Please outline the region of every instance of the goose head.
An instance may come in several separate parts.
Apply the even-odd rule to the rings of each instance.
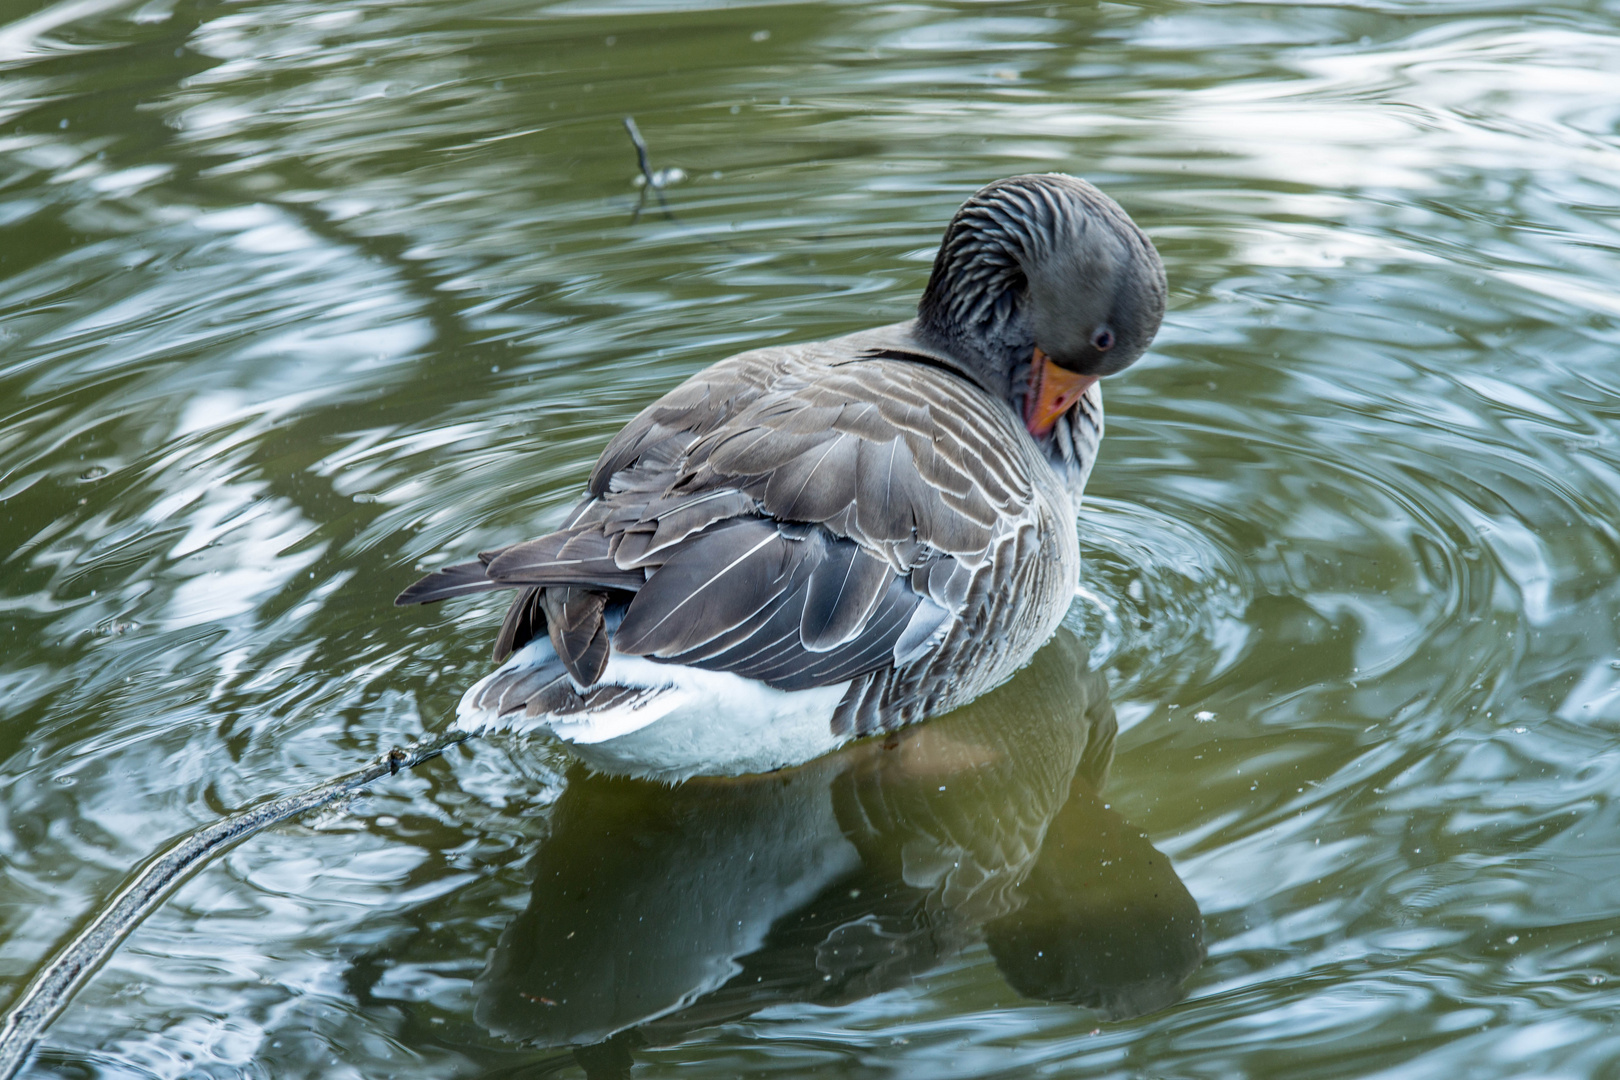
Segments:
[[[984,187],[964,203],[947,228],[919,308],[917,333],[932,347],[950,357],[963,375],[1014,407],[1037,442],[1048,440],[1056,423],[1098,379],[1125,369],[1145,352],[1162,322],[1167,288],[1163,265],[1152,243],[1117,203],[1086,181],[1062,174],[1015,176]]]

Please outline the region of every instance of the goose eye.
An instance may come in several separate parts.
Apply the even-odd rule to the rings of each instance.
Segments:
[[[1112,331],[1106,328],[1101,328],[1094,333],[1091,340],[1092,346],[1099,351],[1108,351],[1115,343],[1115,336]]]

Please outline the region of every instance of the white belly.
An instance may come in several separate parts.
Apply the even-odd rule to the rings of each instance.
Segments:
[[[575,754],[599,771],[675,782],[693,775],[734,775],[763,772],[812,760],[849,740],[831,733],[831,718],[850,683],[786,692],[733,674],[652,662],[640,657],[612,653],[601,683],[648,690],[635,701],[588,714],[527,716],[521,709],[502,715],[470,705],[486,682],[508,670],[557,665],[556,655],[548,639],[541,637],[514,654],[500,669],[469,689],[463,696],[454,727],[468,732],[546,730],[570,746]]]

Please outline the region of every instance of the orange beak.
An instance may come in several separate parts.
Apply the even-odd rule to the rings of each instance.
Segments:
[[[1037,346],[1034,350],[1025,407],[1026,426],[1031,435],[1039,439],[1050,432],[1058,419],[1068,411],[1092,385],[1097,382],[1099,377],[1075,374],[1057,365]]]

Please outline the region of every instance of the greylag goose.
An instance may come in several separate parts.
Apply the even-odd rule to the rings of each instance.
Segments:
[[[948,226],[915,319],[823,342],[756,349],[715,363],[643,410],[604,448],[584,496],[560,530],[433,572],[399,595],[396,604],[427,603],[492,589],[518,588],[493,648],[500,667],[464,693],[455,724],[462,729],[548,729],[597,770],[675,781],[690,775],[759,772],[808,761],[851,739],[939,715],[1006,681],[1053,634],[1072,599],[1080,571],[1076,511],[1104,429],[1099,379],[1124,369],[1144,353],[1162,320],[1167,282],[1154,246],[1114,201],[1081,179],[1056,174],[1017,176],[988,185],[965,202]]]

